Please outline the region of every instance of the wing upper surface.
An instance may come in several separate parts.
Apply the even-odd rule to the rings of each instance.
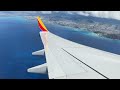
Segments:
[[[120,78],[120,70],[119,72],[120,64],[120,55],[118,55],[107,52],[100,50],[99,50],[86,46],[67,40],[64,39],[49,32],[45,33],[44,32],[42,33],[40,32],[41,37],[44,45],[46,57],[47,64],[48,66],[48,70],[49,78]]]

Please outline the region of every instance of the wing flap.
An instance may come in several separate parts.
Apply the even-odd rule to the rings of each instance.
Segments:
[[[60,75],[58,74],[57,76],[57,74],[53,77],[57,79],[64,78],[68,79],[71,78],[71,79],[74,78],[72,79],[77,78],[93,78],[93,77],[98,79],[105,78],[105,77],[101,75],[98,73],[97,73],[93,70],[79,61],[77,61],[74,57],[70,56],[70,55],[60,48],[57,48],[50,50],[52,54],[53,57],[54,55],[54,59],[55,61],[59,66],[61,70],[64,74],[65,75]],[[48,64],[48,68],[50,69],[49,65],[50,67],[52,64],[54,65],[53,68],[54,69],[56,69],[56,64],[54,64],[53,63],[51,59],[49,59],[49,57],[46,59]],[[57,70],[57,72],[53,72],[49,73],[48,72],[49,76],[53,76],[49,74],[52,74],[50,73],[54,74],[58,72],[60,70]],[[50,53],[45,53],[48,54]],[[50,63],[51,61],[52,63]]]
[[[112,54],[107,52],[101,51],[95,49],[89,48],[81,48],[77,47],[79,48],[63,48],[70,53],[72,53],[72,55],[78,58],[88,65],[92,67],[93,68],[98,71],[105,76],[107,76],[109,78],[120,78],[120,63],[119,59],[120,61],[120,56],[115,54]]]

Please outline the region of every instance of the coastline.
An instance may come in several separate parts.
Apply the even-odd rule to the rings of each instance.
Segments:
[[[51,19],[51,17],[47,17],[41,16],[41,17],[45,23],[56,24],[63,26],[70,27],[77,29],[81,29],[85,31],[89,31],[98,35],[98,36],[107,38],[115,40],[120,40],[120,29],[119,25],[111,25],[113,24],[104,23],[96,22],[91,20],[87,20],[75,21],[74,19],[74,21],[67,19],[61,19],[61,20],[57,18],[57,19],[52,17]],[[24,16],[24,18],[31,20],[35,20],[36,19],[35,16]]]

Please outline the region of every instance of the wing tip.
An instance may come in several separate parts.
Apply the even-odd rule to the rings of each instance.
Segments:
[[[43,31],[47,32],[48,31],[40,17],[40,16],[35,17],[37,18],[39,29],[40,27],[41,31]]]

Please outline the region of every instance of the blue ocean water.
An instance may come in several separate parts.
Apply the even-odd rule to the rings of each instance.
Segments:
[[[37,74],[28,73],[27,70],[29,68],[34,66],[39,65],[45,62],[45,57],[43,56],[32,56],[32,52],[43,48],[43,46],[40,38],[39,37],[39,29],[37,25],[37,21],[36,23],[30,22],[31,21],[25,19],[21,17],[0,17],[0,79],[43,79],[41,78],[47,79],[48,77],[47,75]]]
[[[32,52],[38,50],[43,49],[43,45],[39,36],[39,29],[37,23],[37,21],[31,20],[26,19],[22,17],[0,17],[0,79],[48,79],[48,75],[37,74],[29,73],[27,71],[28,68],[45,63],[45,56],[32,56]],[[73,28],[68,28],[68,27],[50,24],[45,23],[49,31],[64,38],[68,39],[75,42],[89,46],[100,49],[110,52],[115,53],[120,55],[120,41],[118,40],[114,40],[100,37],[93,33],[87,31],[75,29]]]

